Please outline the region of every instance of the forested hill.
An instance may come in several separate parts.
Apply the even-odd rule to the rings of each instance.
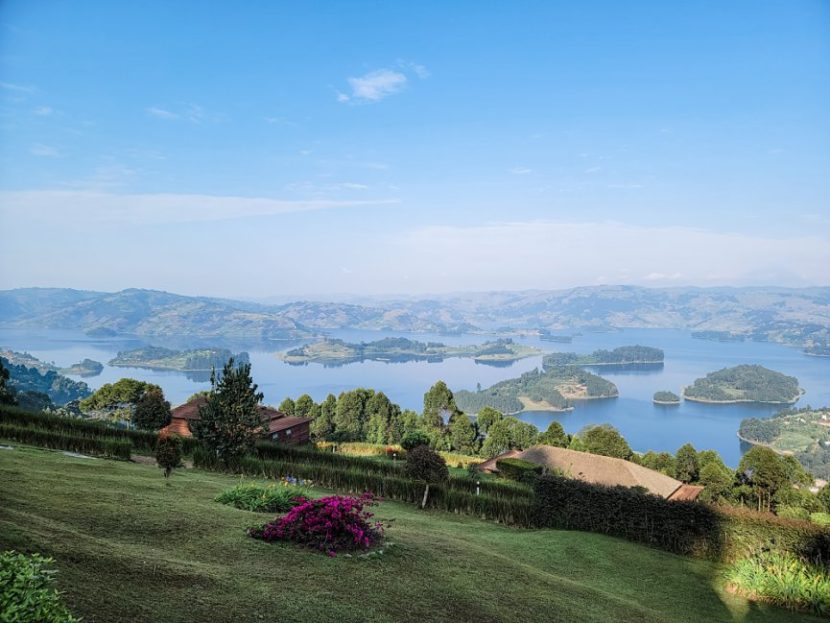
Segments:
[[[200,297],[190,297],[149,290],[126,290],[114,293],[32,288],[0,292],[0,325],[8,326],[112,331],[140,335],[187,335],[203,337],[253,337],[267,339],[295,339],[319,335],[322,331],[342,328],[447,333],[486,331],[560,332],[569,330],[623,328],[678,328],[742,339],[769,340],[799,345],[818,355],[830,350],[830,288],[647,288],[628,286],[597,286],[554,291],[489,292],[415,299],[359,300],[349,303],[301,301],[278,305]]]
[[[698,379],[684,390],[684,397],[688,400],[719,403],[747,402],[792,404],[798,400],[801,394],[797,378],[757,365],[740,365],[710,373],[706,377]]]
[[[662,364],[664,360],[664,352],[658,348],[636,345],[619,347],[612,350],[599,349],[590,354],[580,354],[567,352],[553,353],[545,356],[543,360],[544,366],[550,367],[570,365],[587,366],[622,366],[646,364]]]

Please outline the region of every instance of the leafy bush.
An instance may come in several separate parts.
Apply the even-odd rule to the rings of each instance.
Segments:
[[[130,459],[132,446],[129,441],[124,441],[117,438],[77,436],[61,432],[6,424],[0,422],[0,438],[11,439],[19,442],[53,449],[66,450],[80,453],[102,455],[126,460]]]
[[[177,435],[160,435],[156,447],[156,460],[159,466],[165,470],[164,476],[168,478],[173,469],[181,465],[181,453],[182,443],[181,438]]]
[[[811,513],[809,518],[812,523],[822,526],[830,527],[830,513],[821,512]]]
[[[37,554],[26,555],[12,551],[7,551],[0,554],[0,620],[4,623],[76,623],[80,620],[75,618],[61,602],[60,593],[50,586],[54,581],[54,571],[47,567],[55,561]]]
[[[790,519],[807,521],[810,517],[810,513],[803,508],[790,506],[782,506],[777,509],[776,514],[780,517],[786,519]]]
[[[372,520],[373,514],[364,508],[376,504],[378,500],[371,493],[367,492],[358,497],[333,496],[307,501],[295,507],[284,516],[259,528],[248,530],[251,536],[268,541],[282,540],[289,541],[313,548],[332,556],[336,555],[337,551],[367,549],[379,543],[383,537],[383,526],[381,522]]]
[[[756,556],[738,561],[727,571],[726,578],[741,592],[749,596],[793,610],[806,610],[821,615],[830,615],[830,575],[827,568],[810,564],[791,554],[776,552],[762,552]]]
[[[281,513],[286,512],[298,505],[307,501],[309,492],[304,487],[292,485],[283,480],[279,484],[262,485],[257,483],[242,483],[226,490],[216,497],[215,501],[241,509],[256,512],[262,512]]]
[[[421,431],[413,431],[405,434],[401,441],[401,445],[404,450],[408,451],[420,445],[430,445],[430,439],[428,435]]]
[[[521,459],[515,458],[504,458],[496,461],[496,466],[500,474],[509,479],[520,482],[532,482],[533,477],[542,473],[543,469],[542,465]]]
[[[445,461],[439,454],[427,446],[420,444],[407,453],[405,468],[405,472],[408,477],[414,480],[429,483],[438,483],[443,482],[449,479],[449,472]]]

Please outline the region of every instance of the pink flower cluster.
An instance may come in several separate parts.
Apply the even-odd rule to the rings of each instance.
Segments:
[[[290,541],[315,548],[333,557],[338,550],[348,550],[367,549],[381,540],[383,536],[383,524],[378,521],[372,521],[373,513],[366,511],[365,507],[374,505],[380,500],[369,491],[359,497],[333,496],[306,501],[290,510],[286,515],[266,524],[262,528],[249,531],[250,536],[268,541],[281,540]]]

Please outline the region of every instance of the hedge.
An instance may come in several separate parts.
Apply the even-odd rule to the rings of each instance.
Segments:
[[[533,479],[536,475],[540,475],[543,470],[543,465],[516,458],[504,458],[496,461],[496,466],[500,474],[509,479],[514,481],[523,482]]]
[[[57,431],[75,436],[115,438],[129,442],[135,451],[154,452],[158,436],[156,432],[122,428],[114,426],[104,421],[64,416],[41,412],[32,412],[13,407],[3,406],[0,410],[0,423]],[[190,455],[199,442],[192,438],[183,438],[183,452]]]
[[[17,426],[0,422],[0,438],[14,440],[19,442],[54,449],[67,450],[80,453],[102,455],[127,460],[131,458],[132,443],[123,439],[72,435],[64,432],[27,427]]]
[[[420,502],[425,488],[422,484],[402,476],[385,474],[355,466],[345,467],[320,462],[289,460],[266,460],[253,456],[244,457],[237,466],[228,468],[209,455],[207,451],[200,449],[193,454],[195,467],[220,471],[230,471],[253,477],[276,478],[291,476],[311,480],[314,484],[355,493],[369,490],[385,498],[413,503]],[[460,487],[434,485],[430,487],[429,507],[454,512],[471,514],[507,523],[527,526],[531,524],[533,507],[528,491],[519,489],[519,496],[493,495],[482,490],[480,495]]]
[[[551,475],[538,477],[535,486],[534,524],[539,527],[589,531],[620,537],[675,553],[721,561],[731,561],[760,549],[787,551],[824,564],[830,564],[830,531],[806,522],[787,520],[745,509],[721,508],[690,501],[670,501],[657,496],[622,487],[607,487]]]

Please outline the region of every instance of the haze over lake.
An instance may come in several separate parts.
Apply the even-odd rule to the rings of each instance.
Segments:
[[[780,407],[768,405],[714,405],[686,402],[674,407],[652,405],[653,392],[666,389],[679,393],[682,387],[711,371],[732,365],[756,363],[798,378],[805,393],[796,406],[830,406],[830,358],[805,356],[799,349],[763,342],[718,342],[693,339],[687,331],[654,329],[630,329],[613,332],[576,335],[572,344],[551,343],[528,337],[514,339],[547,351],[572,351],[582,353],[634,344],[658,347],[666,351],[663,368],[645,370],[591,369],[619,386],[620,398],[578,402],[574,411],[565,413],[525,412],[518,416],[543,430],[555,418],[572,434],[588,424],[609,423],[618,428],[636,451],[673,451],[689,441],[699,449],[712,448],[719,451],[729,465],[736,465],[743,450],[736,434],[741,418],[772,416]],[[382,391],[404,408],[421,411],[424,392],[437,380],[444,380],[453,390],[483,388],[541,366],[542,356],[526,358],[504,368],[479,364],[470,359],[453,358],[438,362],[388,363],[369,361],[328,368],[320,364],[290,365],[278,360],[276,353],[290,346],[284,343],[268,346],[254,346],[223,341],[222,345],[236,351],[249,351],[254,378],[265,395],[265,402],[276,405],[287,396],[296,397],[306,392],[319,402],[328,394],[363,386]],[[172,404],[179,404],[194,392],[209,387],[206,375],[109,366],[107,362],[119,351],[148,344],[180,347],[206,345],[205,341],[158,339],[96,339],[74,331],[26,331],[1,329],[0,346],[29,353],[63,367],[88,357],[105,364],[101,375],[84,380],[94,389],[125,376],[159,384]],[[453,335],[407,334],[414,339],[452,344],[480,343],[491,337],[473,334]],[[353,343],[403,335],[399,332],[339,330],[330,334]]]

